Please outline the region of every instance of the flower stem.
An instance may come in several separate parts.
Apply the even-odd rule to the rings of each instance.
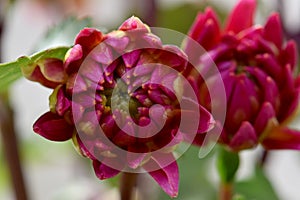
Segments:
[[[222,183],[220,184],[219,193],[219,200],[230,200],[232,199],[233,191],[233,187],[231,182],[229,183]]]
[[[17,135],[14,128],[14,121],[13,112],[11,108],[7,102],[7,97],[3,97],[1,94],[0,99],[0,131],[2,135],[3,146],[6,159],[8,164],[8,168],[10,173],[15,194],[15,198],[18,200],[27,200],[27,194],[22,171],[20,158],[18,146],[18,142]]]
[[[239,166],[239,157],[238,153],[230,151],[222,147],[221,146],[218,150],[217,161],[217,168],[220,178],[221,182],[219,190],[219,199],[222,200],[231,200],[233,195],[233,185],[235,178],[235,176],[238,170]]]
[[[120,188],[121,200],[132,200],[133,198],[133,192],[135,188],[136,186],[137,188],[137,178],[138,174],[134,173],[123,172],[122,175],[120,184]]]
[[[264,150],[263,149],[262,155],[261,155],[259,160],[258,161],[258,166],[262,168],[264,168],[264,167],[266,164],[268,160],[269,152],[270,151]]]
[[[14,120],[13,111],[9,104],[8,94],[0,94],[0,134],[1,132],[4,153],[8,164],[8,168],[10,173],[15,194],[15,199],[20,200],[27,200],[27,193],[24,181],[19,153],[17,135],[14,128]],[[2,44],[3,40],[2,36],[4,28],[4,16],[0,15],[0,62],[2,62]]]

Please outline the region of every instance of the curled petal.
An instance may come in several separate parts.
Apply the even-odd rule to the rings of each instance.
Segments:
[[[75,40],[75,44],[79,44],[83,49],[83,53],[84,51],[86,55],[87,54],[97,45],[104,39],[102,34],[99,30],[92,28],[86,28],[82,30],[81,30],[77,36]]]
[[[120,172],[119,170],[115,169],[112,168],[96,160],[93,160],[93,167],[96,175],[100,180],[104,180],[110,178],[111,178],[119,174]]]
[[[36,65],[35,66],[31,66],[34,68],[32,72],[29,74],[25,74],[23,70],[23,72],[24,76],[28,79],[32,81],[37,82],[41,84],[46,87],[51,88],[55,88],[62,83],[57,82],[54,82],[47,79],[45,77],[41,71],[40,67]]]
[[[253,24],[253,18],[255,13],[256,5],[256,0],[239,0],[239,3],[236,5],[228,18],[227,24],[225,30],[226,32],[230,32],[231,31],[235,33],[238,33],[245,29],[246,29],[252,26]]]
[[[178,195],[179,179],[179,173],[178,166],[172,154],[168,154],[164,155],[161,154],[154,157],[143,166],[144,169],[147,170],[150,175],[160,186],[168,195],[172,197],[176,197]],[[157,167],[158,165],[160,169],[154,171],[150,170],[153,169],[152,167],[158,168]],[[174,161],[170,164],[166,166],[165,165],[164,163],[172,161],[173,159]]]
[[[58,115],[51,112],[48,112],[43,115],[34,123],[33,128],[34,132],[46,138],[47,139],[54,141],[65,141],[71,139],[73,134],[74,127],[69,124],[65,121],[65,119]]]
[[[63,61],[58,59],[49,58],[38,62],[42,73],[47,80],[54,82],[61,83],[65,80],[66,76],[63,65]]]
[[[198,104],[190,100],[191,99],[184,98],[182,102],[183,109],[182,107],[181,110],[181,118],[180,131],[186,134],[189,134],[194,135],[194,133],[192,132],[203,133],[207,132],[213,128],[215,124],[215,119],[214,121],[213,117],[205,108]]]

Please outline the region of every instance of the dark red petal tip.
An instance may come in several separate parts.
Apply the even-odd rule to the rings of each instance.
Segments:
[[[56,114],[51,112],[48,112],[44,114],[34,123],[33,127],[33,131],[49,140],[56,141],[65,141],[71,139],[73,134],[73,126],[69,124],[60,116]]]

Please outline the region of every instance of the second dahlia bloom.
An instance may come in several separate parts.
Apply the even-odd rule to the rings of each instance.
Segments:
[[[149,27],[144,24],[136,17],[132,17],[124,22],[118,30],[105,34],[95,29],[87,28],[81,31],[75,40],[75,44],[66,55],[64,62],[53,59],[43,60],[23,71],[28,78],[54,89],[50,97],[50,111],[41,116],[34,124],[34,131],[47,139],[61,141],[72,139],[79,152],[93,161],[93,167],[98,178],[105,179],[115,176],[122,171],[133,172],[137,170],[145,170],[150,174],[166,193],[173,197],[177,196],[179,173],[173,151],[180,142],[193,140],[196,134],[201,134],[208,131],[212,126],[214,122],[210,114],[197,103],[197,98],[192,89],[185,80],[181,73],[186,67],[188,62],[185,53],[175,46],[163,45],[160,39],[155,35],[151,33]]]
[[[211,8],[207,8],[205,12],[198,15],[189,32],[189,36],[201,45],[208,52],[200,55],[195,52],[192,42],[187,40],[184,48],[188,55],[196,62],[198,62],[198,70],[209,75],[205,76],[205,80],[197,75],[194,70],[190,70],[190,77],[191,81],[196,83],[196,87],[201,95],[201,103],[209,110],[212,102],[218,99],[210,99],[206,85],[209,84],[213,89],[215,82],[214,74],[209,74],[210,68],[215,63],[224,82],[227,99],[227,111],[225,123],[219,140],[220,143],[224,144],[232,150],[237,151],[254,147],[258,144],[262,144],[265,149],[295,149],[300,150],[300,131],[289,129],[286,125],[295,114],[299,106],[300,80],[297,67],[297,53],[296,46],[294,41],[284,41],[279,14],[275,13],[271,14],[264,26],[254,25],[253,21],[256,5],[256,0],[240,0],[231,13],[227,20],[225,28],[221,30],[218,18],[215,13]],[[202,144],[202,137],[199,136],[195,143]]]

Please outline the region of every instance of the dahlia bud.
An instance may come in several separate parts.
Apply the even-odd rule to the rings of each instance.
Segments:
[[[210,99],[207,86],[214,89],[214,77],[220,74],[224,83],[227,99],[227,111],[225,123],[220,137],[219,142],[227,146],[232,150],[237,151],[254,147],[260,143],[267,149],[300,149],[300,135],[299,131],[288,129],[285,125],[296,112],[299,106],[300,82],[300,77],[296,68],[297,59],[297,49],[294,41],[290,41],[284,42],[279,14],[275,13],[270,16],[264,26],[253,25],[253,18],[256,6],[256,0],[240,0],[231,13],[226,23],[225,30],[221,30],[218,20],[214,11],[210,8],[198,15],[189,33],[190,37],[198,42],[207,52],[199,55],[195,54],[193,44],[190,39],[185,41],[185,51],[194,61],[198,63],[200,71],[204,72],[208,75],[204,83],[203,77],[195,77],[193,70],[190,70],[190,79],[195,81],[199,90],[199,95],[202,95],[201,104],[210,110],[211,103],[218,99]],[[218,69],[218,73],[209,73],[210,68],[213,64],[206,58],[210,58],[216,65]],[[202,144],[202,136],[195,143]],[[218,91],[209,91],[211,94]]]
[[[72,138],[75,145],[81,154],[92,160],[95,172],[99,179],[105,179],[115,176],[121,171],[137,172],[142,169],[147,171],[162,188],[168,194],[173,197],[177,196],[179,176],[177,164],[173,152],[180,143],[186,141],[192,141],[196,135],[203,134],[212,128],[214,121],[209,112],[199,105],[197,97],[189,83],[182,74],[188,63],[186,54],[177,47],[170,45],[163,45],[159,37],[150,32],[150,28],[134,16],[124,22],[118,30],[105,34],[95,29],[87,28],[81,31],[75,40],[75,44],[68,52],[61,68],[62,76],[55,75],[55,79],[47,73],[41,73],[45,79],[58,83],[50,97],[50,111],[38,119],[34,125],[34,130],[43,137],[56,141],[64,141]],[[32,79],[43,83],[43,79]],[[43,68],[40,66],[35,69]]]

